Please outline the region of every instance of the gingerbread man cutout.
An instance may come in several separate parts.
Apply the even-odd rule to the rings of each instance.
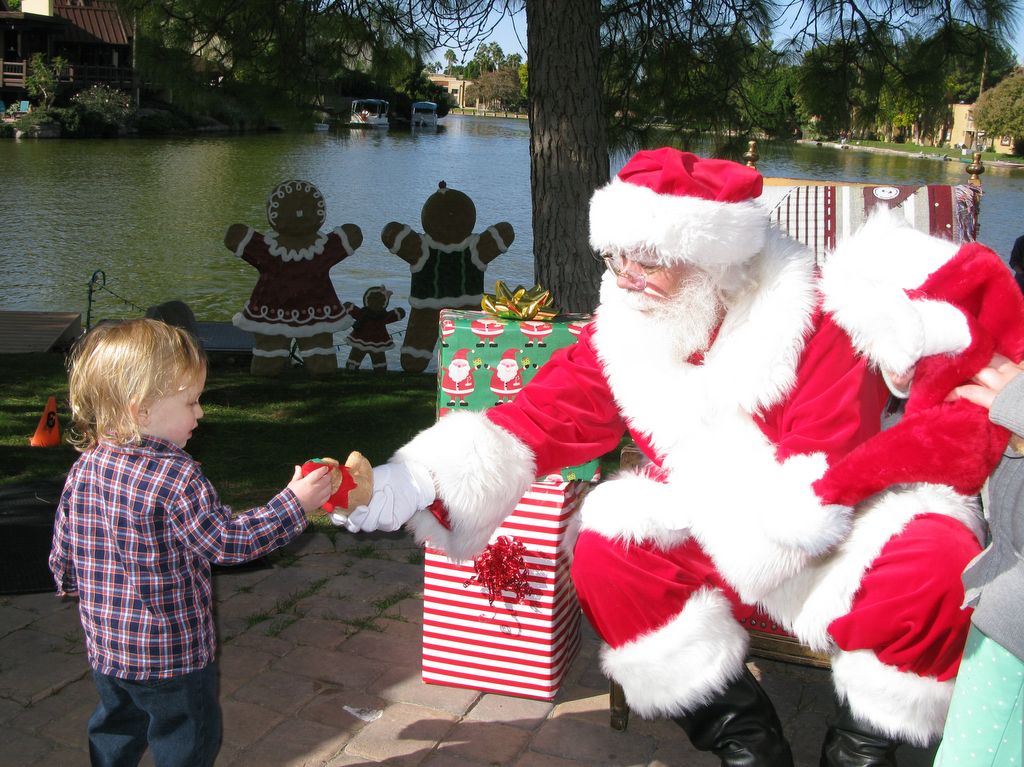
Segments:
[[[411,308],[405,340],[401,352],[401,368],[408,372],[423,372],[432,358],[438,335],[438,321],[440,308],[479,308],[484,286],[484,273],[489,263],[508,250],[514,239],[514,230],[507,221],[488,227],[483,233],[472,233],[476,223],[476,208],[470,197],[440,181],[437,190],[426,200],[421,212],[422,234],[412,231],[408,225],[390,221],[382,230],[381,239],[386,247],[409,264],[411,275],[409,304]]]

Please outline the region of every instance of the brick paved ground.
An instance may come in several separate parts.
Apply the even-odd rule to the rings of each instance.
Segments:
[[[633,720],[623,733],[609,727],[607,683],[598,669],[596,637],[585,627],[583,646],[554,702],[545,702],[423,684],[419,672],[422,571],[421,551],[404,534],[330,537],[318,532],[301,536],[266,568],[218,574],[215,578],[218,629],[221,640],[221,698],[225,722],[224,745],[216,765],[341,767],[380,764],[402,767],[572,767],[587,766],[712,767],[718,760],[693,750],[673,722]],[[85,658],[76,605],[46,594],[0,597],[0,765],[88,765],[85,726],[96,699]],[[761,660],[755,662],[791,739],[798,767],[816,765],[820,741],[833,707],[827,671]],[[926,752],[900,748],[900,766],[923,767],[931,762]]]

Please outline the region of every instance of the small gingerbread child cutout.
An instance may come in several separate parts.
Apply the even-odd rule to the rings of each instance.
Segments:
[[[387,307],[393,293],[383,285],[368,288],[363,295],[363,307],[357,307],[348,301],[343,306],[355,321],[347,340],[352,349],[346,364],[346,370],[357,370],[363,358],[369,354],[373,371],[384,372],[387,368],[385,351],[395,346],[386,326],[405,317],[406,311],[399,306],[389,311]]]
[[[338,369],[332,334],[347,327],[352,322],[331,284],[330,269],[352,254],[362,244],[362,231],[355,224],[345,224],[326,234],[319,232],[326,220],[325,202],[320,191],[308,181],[293,180],[281,183],[270,194],[267,205],[267,219],[273,231],[261,234],[245,224],[237,223],[229,226],[223,242],[229,249],[259,271],[259,278],[248,302],[233,319],[234,325],[255,335],[251,372],[256,375],[277,375],[284,371],[289,361],[291,342],[295,339],[307,369],[312,375],[329,373]]]
[[[422,234],[414,232],[405,224],[390,222],[382,229],[381,238],[386,247],[409,264],[411,273],[410,298],[411,311],[401,357],[401,368],[408,372],[422,372],[431,360],[438,336],[438,321],[440,308],[478,308],[483,294],[484,273],[489,263],[507,250],[514,240],[514,230],[507,221],[488,227],[483,233],[472,233],[476,223],[476,210],[472,199],[463,192],[450,188],[441,180],[437,190],[427,199],[421,211]]]

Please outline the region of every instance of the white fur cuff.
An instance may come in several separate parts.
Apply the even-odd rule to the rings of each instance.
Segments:
[[[854,715],[869,724],[872,729],[898,740],[924,747],[941,736],[953,691],[953,680],[941,682],[931,677],[924,677],[883,664],[871,651],[859,650],[852,652],[841,652],[834,657],[832,663],[835,686],[840,697],[847,700]]]
[[[609,539],[618,539],[630,543],[653,541],[664,550],[682,544],[689,536],[689,522],[681,505],[673,500],[672,494],[665,484],[651,479],[638,472],[623,472],[595,487],[588,495],[581,513],[581,529],[594,531]]]
[[[433,476],[438,496],[448,509],[451,530],[444,529],[429,512],[419,512],[408,522],[418,540],[443,550],[453,560],[468,559],[482,551],[494,531],[505,517],[509,515],[535,478],[536,470],[532,452],[512,434],[495,425],[482,413],[450,413],[433,426],[423,431],[396,453],[394,460],[419,464]]]
[[[631,710],[646,718],[679,716],[711,700],[742,672],[749,641],[747,634],[734,618],[729,602],[720,592],[710,589],[701,589],[688,600],[680,613],[661,628],[615,649],[605,647],[602,651],[602,670],[621,685]]]

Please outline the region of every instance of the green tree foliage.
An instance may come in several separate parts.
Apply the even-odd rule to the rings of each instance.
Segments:
[[[602,41],[604,64],[605,102],[613,128],[612,142],[622,144],[638,143],[654,115],[661,115],[691,131],[723,134],[745,120],[732,96],[750,71],[755,40],[768,36],[770,19],[766,4],[758,0],[704,4],[662,0],[605,2]]]
[[[759,131],[772,138],[790,138],[798,133],[800,122],[797,112],[794,92],[796,79],[796,67],[786,62],[786,57],[773,49],[769,41],[764,40],[757,43],[749,53],[749,68],[732,95],[738,114],[743,116],[745,131],[754,132]]]
[[[467,103],[478,101],[489,108],[493,108],[505,111],[514,111],[522,108],[526,105],[522,95],[522,86],[519,76],[519,68],[506,67],[490,72],[483,73],[472,86],[467,89]]]
[[[487,28],[488,0],[460,0],[455,3],[412,3],[404,9],[387,0],[153,0],[119,0],[124,13],[136,23],[137,65],[146,80],[176,94],[176,98],[195,98],[201,91],[215,89],[217,99],[234,96],[256,100],[263,94],[267,106],[318,108],[332,95],[361,95],[338,91],[357,74],[366,75],[375,85],[376,95],[390,95],[389,88],[400,92],[408,77],[411,64],[446,41],[460,47]]]
[[[1024,69],[1020,69],[1015,74],[1002,80],[999,84],[985,92],[977,102],[974,112],[976,124],[991,137],[1010,136],[1014,142],[1014,154],[1024,157]]]
[[[831,136],[850,127],[850,107],[853,96],[855,75],[853,64],[855,53],[851,44],[840,41],[816,46],[805,54],[801,63],[794,73],[794,93],[797,113],[806,133],[812,138]]]
[[[25,86],[30,96],[39,100],[39,104],[44,110],[51,108],[57,96],[60,85],[59,77],[66,66],[66,61],[60,57],[56,57],[49,61],[40,53],[34,53],[29,61],[28,70],[25,81]]]

